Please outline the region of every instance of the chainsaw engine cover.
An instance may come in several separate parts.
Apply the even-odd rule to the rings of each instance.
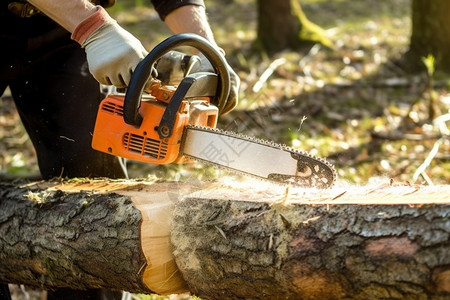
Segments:
[[[151,163],[160,164],[166,164],[174,162],[183,162],[180,151],[183,129],[188,124],[215,128],[217,122],[218,108],[201,99],[193,100],[183,100],[177,112],[175,120],[173,134],[168,138],[161,139],[158,134],[158,127],[168,104],[163,102],[151,96],[144,96],[141,101],[141,105],[139,109],[139,113],[143,118],[142,124],[139,128],[125,123],[123,116],[124,96],[120,95],[110,95],[101,102],[98,113],[93,136],[92,147],[97,150],[117,156],[129,159]]]

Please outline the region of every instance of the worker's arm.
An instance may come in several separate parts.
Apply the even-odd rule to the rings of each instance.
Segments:
[[[217,46],[214,38],[213,33],[208,22],[204,6],[190,5],[186,5],[180,7],[168,14],[164,20],[171,30],[175,34],[188,32],[197,34],[205,38],[209,41],[214,45]],[[220,49],[222,52],[224,51]]]
[[[49,17],[55,21],[70,32],[74,32],[75,28],[84,20],[93,14],[94,14],[97,9],[93,4],[86,0],[65,1],[59,0],[58,1],[52,0],[29,0],[29,2],[43,12]]]
[[[204,6],[194,5],[184,5],[174,10],[167,15],[164,20],[174,34],[188,32],[197,34],[207,39],[225,56],[225,52],[222,48],[218,47],[214,38],[213,33],[209,24],[207,18]],[[221,112],[221,114],[227,113],[237,105],[238,99],[238,93],[240,82],[240,80],[238,76],[230,66],[229,69],[231,84],[230,94],[224,108]],[[201,55],[202,64],[201,71],[210,71],[213,67],[207,62],[205,57]]]
[[[90,72],[100,83],[108,85],[113,85],[119,88],[123,88],[127,86],[130,80],[132,73],[137,65],[147,54],[147,52],[140,42],[131,34],[118,25],[116,21],[112,19],[102,7],[92,5],[88,0],[30,0],[31,3],[48,16],[72,33],[72,38],[79,43],[85,49]]]

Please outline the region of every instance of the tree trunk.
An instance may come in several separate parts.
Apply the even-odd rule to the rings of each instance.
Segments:
[[[240,195],[232,192],[221,196],[216,193],[187,198],[176,206],[172,229],[172,242],[177,263],[192,292],[204,299],[397,299],[450,299],[450,187],[431,187],[427,188],[407,187],[387,187],[371,189],[332,190],[317,193],[301,190],[287,196],[289,205],[271,204],[273,200],[285,197],[281,193],[273,193],[267,189],[243,191]]]
[[[168,183],[89,181],[83,182],[16,184],[1,185],[0,196],[0,282],[21,283],[42,288],[70,287],[80,289],[104,287],[135,292],[169,294],[190,291],[205,299],[367,299],[392,298],[415,299],[450,299],[450,186],[394,186],[339,188],[325,190],[289,188],[255,182],[208,183],[203,185]]]
[[[325,32],[319,27],[308,20],[301,7],[298,0],[257,0],[258,10],[258,19],[257,38],[261,47],[270,54],[287,49],[297,49],[302,47],[309,46],[314,43],[321,43],[331,48],[331,43],[326,36]]]
[[[436,68],[448,72],[450,71],[450,58],[448,54],[450,50],[450,22],[447,21],[450,14],[450,2],[445,0],[436,0],[432,1],[424,0],[412,0],[412,33],[410,41],[410,48],[407,56],[409,63],[422,65],[421,57],[426,57],[430,54],[434,56],[436,60]]]
[[[175,185],[146,185],[138,182],[118,183],[103,181],[80,183],[43,183],[20,186],[16,184],[1,184],[0,193],[0,282],[23,284],[44,289],[52,289],[58,287],[68,287],[74,289],[82,289],[103,287],[133,292],[167,294],[187,292],[186,286],[174,262],[170,248],[170,231],[169,222],[176,196],[171,196]]]

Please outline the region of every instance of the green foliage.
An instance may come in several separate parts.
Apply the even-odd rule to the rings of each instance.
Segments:
[[[300,40],[317,42],[325,46],[330,48],[334,48],[332,41],[328,37],[325,31],[319,26],[309,20],[303,11],[300,4],[297,0],[291,0],[291,6],[294,14],[298,17],[299,21],[302,25],[302,27],[299,33],[299,38]]]
[[[422,57],[422,61],[424,64],[426,68],[427,72],[430,77],[434,75],[435,71],[435,59],[433,55],[430,54],[426,57]]]

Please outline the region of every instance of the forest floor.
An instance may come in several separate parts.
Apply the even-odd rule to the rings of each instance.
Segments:
[[[339,177],[338,184],[367,184],[375,180],[393,180],[403,182],[434,184],[450,184],[450,141],[446,124],[439,131],[438,122],[429,120],[428,110],[430,97],[435,97],[442,115],[448,116],[450,106],[449,83],[450,75],[434,73],[432,87],[426,72],[410,72],[405,70],[399,62],[408,48],[411,31],[411,6],[409,0],[391,0],[331,1],[307,0],[300,2],[309,20],[324,28],[336,47],[332,50],[317,44],[310,48],[294,51],[287,50],[270,57],[260,52],[255,45],[257,21],[256,3],[252,0],[228,0],[214,1],[206,0],[209,16],[218,44],[224,48],[230,63],[241,78],[240,102],[237,108],[220,120],[218,127],[248,135],[272,140],[326,158],[335,165]],[[0,174],[23,176],[38,173],[34,150],[7,94],[0,101]],[[149,50],[171,33],[148,3],[141,0],[124,0],[117,3],[110,11],[120,24],[138,37]],[[223,176],[223,171],[200,164],[159,166],[129,162],[130,177],[156,176],[166,180],[213,179]],[[275,66],[274,70],[266,80],[262,80],[263,72]]]

